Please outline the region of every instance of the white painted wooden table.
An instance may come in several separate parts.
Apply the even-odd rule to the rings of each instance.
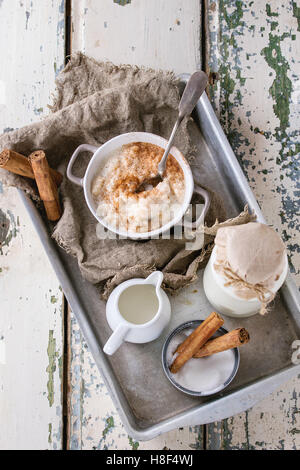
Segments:
[[[173,70],[177,73],[190,72],[202,67],[211,75],[210,96],[225,131],[241,163],[268,222],[279,231],[287,245],[291,268],[295,278],[299,283],[299,249],[296,238],[299,222],[297,215],[297,160],[299,156],[299,139],[300,65],[298,60],[300,39],[300,3],[292,0],[267,2],[260,0],[237,2],[229,0],[162,0],[69,0],[0,0],[0,43],[6,45],[0,49],[0,129],[4,132],[20,127],[47,114],[56,75],[65,63],[66,45],[73,51],[80,50],[98,59]],[[0,418],[1,422],[0,449],[163,449],[291,449],[300,448],[299,377],[292,380],[248,412],[208,426],[174,430],[149,442],[135,443],[124,430],[73,315],[66,308],[58,282],[15,190],[11,188],[0,188]]]

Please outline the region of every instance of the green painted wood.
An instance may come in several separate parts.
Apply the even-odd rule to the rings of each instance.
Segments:
[[[211,82],[209,93],[223,128],[268,222],[279,232],[286,244],[291,272],[299,285],[300,248],[297,239],[299,228],[299,144],[300,48],[300,1],[275,1],[269,2],[258,0],[237,1],[225,0],[215,1],[207,0],[207,20],[208,30],[206,40],[207,67]],[[300,447],[299,378],[295,378],[252,409],[242,414],[207,427],[207,449],[294,449]]]

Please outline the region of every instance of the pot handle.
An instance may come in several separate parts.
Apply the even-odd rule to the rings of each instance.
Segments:
[[[110,355],[114,354],[121,345],[123,342],[126,335],[129,330],[129,326],[124,323],[120,323],[110,337],[106,343],[103,348],[104,353]]]
[[[76,159],[80,152],[87,151],[94,153],[99,148],[88,144],[82,144],[75,150],[69,162],[67,169],[67,176],[69,180],[76,184],[80,186],[83,186],[83,178],[80,178],[73,175],[72,170],[74,164]]]
[[[204,207],[200,215],[195,221],[191,222],[187,221],[183,221],[182,225],[186,228],[191,229],[196,229],[202,224],[204,224],[204,221],[210,206],[211,201],[211,197],[208,191],[196,184],[195,183],[194,189],[194,193],[198,194],[202,196],[204,200]]]

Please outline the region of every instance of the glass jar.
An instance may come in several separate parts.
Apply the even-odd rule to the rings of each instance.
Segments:
[[[216,260],[216,251],[217,247],[215,246],[204,272],[203,282],[205,295],[216,311],[225,315],[232,317],[247,317],[258,313],[261,307],[261,302],[255,297],[248,299],[240,298],[235,292],[234,286],[224,286],[228,281],[223,275],[217,272],[214,267]],[[274,294],[278,291],[284,282],[286,278],[288,270],[288,262],[286,254],[284,268],[281,274],[271,290]],[[270,298],[270,294],[266,294],[266,299]]]

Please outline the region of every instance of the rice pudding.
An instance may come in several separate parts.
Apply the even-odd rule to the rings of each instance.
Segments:
[[[124,145],[107,156],[105,163],[101,166],[92,183],[92,195],[97,205],[97,214],[107,225],[120,231],[141,233],[148,232],[158,229],[172,220],[180,210],[184,200],[185,188],[184,173],[178,162],[173,156],[169,155],[163,180],[155,187],[151,187],[145,191],[138,193],[136,191],[140,184],[147,179],[156,175],[158,170],[158,164],[163,155],[164,151],[161,147],[149,143],[137,142]]]

